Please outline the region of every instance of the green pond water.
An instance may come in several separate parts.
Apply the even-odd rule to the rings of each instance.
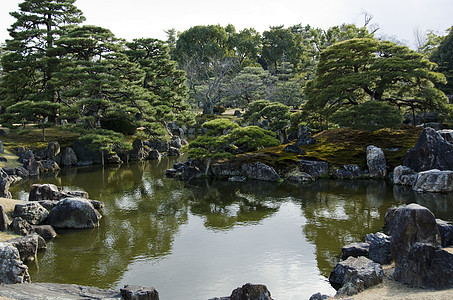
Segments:
[[[327,278],[337,262],[343,245],[363,240],[365,234],[380,231],[385,213],[392,206],[416,202],[429,208],[438,218],[453,221],[453,195],[416,194],[407,188],[394,186],[382,181],[319,181],[306,185],[260,182],[235,183],[203,180],[186,183],[175,179],[165,178],[164,173],[176,160],[164,157],[162,160],[118,166],[73,168],[65,169],[56,175],[21,182],[12,187],[13,198],[27,200],[32,183],[53,183],[67,190],[83,190],[89,192],[90,198],[105,202],[100,227],[93,230],[72,230],[58,231],[59,237],[48,243],[48,249],[39,255],[37,263],[29,265],[32,282],[70,283],[115,289],[121,288],[126,284],[152,286],[157,289],[161,300],[205,299],[230,295],[232,290],[248,282],[266,284],[275,300],[308,299],[313,293],[320,292],[332,295],[336,292],[328,283]]]

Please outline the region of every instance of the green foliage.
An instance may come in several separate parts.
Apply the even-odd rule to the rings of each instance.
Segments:
[[[445,75],[448,83],[439,85],[439,88],[449,95],[453,95],[453,27],[451,27],[447,36],[442,39],[439,45],[432,53],[429,59],[439,65],[438,71]]]
[[[280,144],[279,140],[275,138],[275,133],[261,128],[256,126],[248,126],[246,127],[240,127],[235,129],[228,135],[228,139],[230,140],[232,144],[242,150],[241,152],[248,152],[257,150],[261,148],[276,146]]]
[[[284,130],[289,124],[290,114],[289,112],[290,108],[282,103],[276,102],[272,102],[265,100],[258,100],[250,104],[247,110],[243,115],[244,122],[251,124],[255,124],[266,129],[273,130],[271,131]]]
[[[354,106],[337,111],[332,117],[332,121],[343,127],[350,127],[354,129],[361,129],[373,131],[378,129],[387,128],[397,128],[401,125],[402,117],[401,112],[396,108],[384,102],[373,100]]]
[[[205,133],[209,136],[218,136],[223,135],[223,134],[226,130],[230,130],[238,128],[239,126],[238,124],[228,119],[222,118],[218,118],[220,119],[216,119],[203,123],[202,127],[207,129],[207,133]]]
[[[109,130],[101,129],[95,130],[83,130],[83,132],[79,139],[82,143],[86,144],[89,149],[93,151],[99,151],[97,150],[105,151],[109,151],[120,148],[120,149],[129,150],[132,148],[131,144],[126,142],[123,135],[117,132]]]

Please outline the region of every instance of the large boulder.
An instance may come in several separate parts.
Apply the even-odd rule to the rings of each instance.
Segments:
[[[10,192],[9,191],[10,184],[14,181],[1,167],[0,169],[0,197],[7,198],[12,198],[12,196]]]
[[[414,287],[430,289],[449,289],[453,288],[453,254],[429,243],[415,243],[411,248],[408,254],[400,263],[396,265],[393,277],[396,280]]]
[[[346,245],[342,247],[342,253],[341,257],[343,260],[349,258],[347,257],[351,257],[368,256],[370,244],[368,243],[364,243],[361,242],[357,243],[353,243]]]
[[[32,225],[33,230],[40,236],[45,240],[50,240],[54,239],[57,235],[56,231],[54,229],[51,225]]]
[[[343,291],[339,293],[352,294],[351,291],[358,292],[366,288],[379,284],[383,279],[383,270],[381,265],[372,261],[366,257],[360,256],[359,258],[351,257],[337,264],[329,277],[329,281],[334,288],[339,290],[345,286],[349,292]]]
[[[46,157],[51,160],[55,160],[55,159],[60,152],[60,146],[58,142],[59,141],[50,141],[46,149],[45,154]]]
[[[87,145],[79,140],[76,140],[73,145],[74,147],[73,149],[78,159],[78,165],[83,163],[88,164],[88,162],[97,164],[101,164],[102,162],[102,155],[101,151],[93,151],[88,148]]]
[[[316,178],[326,175],[329,173],[329,167],[327,162],[321,161],[300,160],[299,159],[300,165],[300,170],[303,172],[307,173]]]
[[[288,181],[296,183],[304,183],[311,182],[315,180],[314,177],[307,173],[299,171],[300,170],[293,170],[287,174],[286,177]]]
[[[36,260],[37,256],[38,248],[38,235],[34,234],[33,234],[25,236],[9,240],[7,241],[10,243],[19,250],[20,258],[23,262],[30,262]]]
[[[306,151],[305,151],[298,146],[294,144],[288,144],[284,149],[284,151],[289,152],[295,153],[299,155],[305,155],[306,153]]]
[[[78,160],[77,157],[77,156],[73,148],[69,147],[65,148],[64,148],[60,154],[60,165],[65,166],[70,166],[77,165]]]
[[[24,203],[16,204],[13,213],[13,217],[20,217],[25,220],[32,225],[38,225],[42,223],[46,220],[48,215],[48,211],[42,205],[37,202],[31,202],[29,203]]]
[[[354,164],[350,164],[346,165],[343,165],[343,167],[335,171],[335,176],[339,178],[350,179],[355,179],[361,177],[364,173],[358,165]]]
[[[25,220],[20,217],[15,217],[9,226],[9,230],[10,230],[15,233],[15,234],[25,236],[34,233],[34,231],[31,225]]]
[[[295,144],[298,146],[309,145],[316,144],[316,139],[310,136],[308,132],[308,130],[306,126],[300,126],[296,134],[297,134],[297,140]]]
[[[273,168],[265,164],[258,162],[257,162],[253,164],[246,164],[242,165],[242,173],[249,179],[259,180],[266,181],[271,181],[275,182],[281,180],[280,176],[277,173]]]
[[[11,243],[5,242],[0,242],[0,283],[9,284],[14,284],[19,283],[30,282],[30,277],[28,273],[28,268],[20,259],[19,251]]]
[[[265,285],[259,284],[254,284],[248,283],[240,287],[239,287],[232,291],[231,295],[230,296],[230,300],[272,300],[271,294]]]
[[[369,176],[373,178],[385,178],[387,175],[387,168],[385,156],[383,151],[381,148],[371,145],[366,148],[366,158],[367,164],[369,171]]]
[[[413,186],[413,190],[417,192],[449,192],[453,191],[453,171],[442,171],[435,169],[430,170],[419,172],[417,175],[415,182]]]
[[[420,135],[416,144],[413,148],[409,149],[403,158],[403,165],[408,167],[418,172],[434,169],[445,170],[453,170],[453,144],[448,142],[437,132],[431,128],[425,128]]]
[[[65,198],[58,203],[50,212],[48,218],[48,224],[56,228],[73,228],[77,229],[92,228],[98,227],[101,216],[99,213],[87,199],[77,198]]]
[[[30,176],[37,176],[41,174],[42,172],[42,162],[35,159],[36,158],[32,158],[28,160],[24,165],[29,173]]]
[[[139,139],[135,139],[132,144],[132,149],[130,152],[130,159],[133,160],[138,161],[142,161],[148,158],[149,157],[149,153],[151,149],[145,145],[144,145],[143,141]]]
[[[64,191],[59,187],[55,185],[51,184],[33,184],[29,194],[29,201],[53,200],[59,200],[70,197],[83,198],[88,199],[88,193],[83,191]]]
[[[413,186],[417,178],[417,172],[416,172],[408,167],[401,165],[396,167],[395,167],[393,171],[393,180],[394,184],[401,185],[409,186]]]
[[[452,222],[445,221],[440,219],[436,219],[437,226],[441,237],[441,246],[444,247],[452,246],[453,244],[453,226]]]
[[[0,231],[4,231],[8,228],[9,220],[4,210],[2,205],[0,203]]]
[[[159,300],[159,296],[157,290],[154,288],[150,287],[146,287],[134,285],[125,285],[124,288],[120,289],[121,295],[122,295],[122,299],[127,300]]]
[[[368,257],[375,262],[383,265],[387,265],[392,263],[392,257],[390,252],[390,248],[391,238],[387,235],[381,232],[373,234],[368,234],[364,237],[369,244],[369,250]]]
[[[413,203],[406,206],[400,207],[395,210],[388,210],[386,215],[390,213],[391,217],[385,217],[385,233],[391,237],[390,251],[393,259],[397,265],[407,256],[412,246],[417,242],[426,243],[430,243],[436,246],[440,246],[441,242],[440,235],[434,215],[428,208]]]

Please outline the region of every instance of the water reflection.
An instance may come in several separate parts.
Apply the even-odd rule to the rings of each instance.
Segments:
[[[158,161],[118,166],[75,168],[64,169],[58,174],[39,179],[25,181],[11,188],[14,196],[25,200],[33,182],[53,183],[66,189],[81,189],[87,191],[92,199],[106,202],[99,229],[75,231],[59,231],[59,236],[39,258],[39,266],[30,266],[33,281],[43,281],[89,285],[105,288],[116,288],[124,283],[133,284],[153,285],[169,299],[184,299],[183,294],[189,292],[194,299],[228,295],[232,289],[249,281],[266,283],[276,299],[306,299],[315,291],[333,292],[325,279],[338,261],[341,247],[345,244],[362,240],[364,235],[382,229],[385,212],[392,206],[415,202],[428,207],[440,218],[452,220],[452,194],[417,194],[405,187],[396,187],[382,181],[320,181],[303,185],[252,181],[244,183],[236,183],[203,179],[187,182],[165,178],[162,174],[176,162],[168,157]],[[184,290],[174,289],[175,283]]]

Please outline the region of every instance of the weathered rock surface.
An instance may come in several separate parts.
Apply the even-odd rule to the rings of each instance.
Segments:
[[[369,171],[369,176],[373,178],[385,178],[387,175],[387,167],[384,153],[382,149],[381,148],[370,145],[371,146],[367,146],[366,152],[366,156],[367,164]]]
[[[254,284],[248,283],[240,287],[239,287],[232,291],[231,295],[230,296],[230,300],[272,300],[271,294],[265,285],[259,284]]]
[[[24,163],[24,165],[29,173],[30,176],[37,176],[41,173],[42,167],[42,163],[34,158],[30,158],[27,162],[25,165]]]
[[[453,288],[453,254],[429,243],[415,243],[411,248],[408,254],[400,263],[396,265],[393,278],[398,281],[409,285],[413,287],[418,287],[430,289],[444,289]]]
[[[384,265],[391,264],[392,260],[390,249],[391,238],[387,235],[383,233],[379,232],[374,234],[367,234],[365,238],[368,243],[370,244],[368,257],[375,262]]]
[[[28,177],[29,175],[29,173],[27,169],[21,166],[17,167],[16,166],[15,171],[16,175],[22,178]]]
[[[446,141],[453,144],[453,130],[449,129],[445,129],[443,130],[436,131],[444,138],[445,142]]]
[[[7,198],[12,198],[12,196],[10,192],[9,191],[10,184],[11,184],[13,180],[12,179],[1,167],[0,169],[0,197]]]
[[[413,203],[406,206],[400,207],[395,210],[389,210],[386,214],[391,214],[390,218],[386,216],[384,221],[385,233],[391,237],[390,251],[393,259],[397,265],[407,256],[412,246],[417,242],[424,243],[430,243],[437,247],[441,245],[440,235],[435,218],[435,217],[431,211],[425,207]]]
[[[95,163],[96,164],[101,164],[102,162],[102,155],[101,151],[92,151],[87,148],[86,144],[78,140],[77,139],[74,143],[73,148],[74,152],[75,152],[78,159],[78,163],[76,164],[83,164],[83,162],[90,162],[91,164]]]
[[[32,225],[37,225],[43,223],[47,218],[49,212],[42,205],[37,202],[29,202],[31,203],[20,204],[16,204],[13,213],[12,217],[20,217],[25,220]]]
[[[19,250],[20,258],[23,262],[30,262],[35,260],[37,256],[38,248],[38,235],[34,234],[33,234],[9,240],[7,241]]]
[[[151,287],[146,287],[134,285],[125,285],[124,288],[120,289],[121,294],[124,300],[159,300],[159,296],[157,290]]]
[[[289,145],[287,145],[284,149],[284,151],[289,152],[295,153],[300,155],[304,155],[307,153],[297,145],[293,144]]]
[[[42,283],[20,284],[20,288],[16,285],[3,285],[0,290],[0,296],[15,299],[25,299],[48,300],[60,300],[65,299],[69,300],[84,299],[101,299],[105,300],[114,299],[122,299],[121,294],[117,291],[105,290],[94,287],[82,286],[70,284]]]
[[[352,243],[342,247],[342,253],[341,257],[343,260],[349,258],[347,257],[351,257],[368,256],[370,244],[368,243]]]
[[[236,166],[234,166],[228,162],[224,162],[226,163],[221,163],[213,164],[211,167],[211,173],[216,177],[223,177],[240,176],[242,175],[241,168]]]
[[[309,174],[298,170],[294,170],[292,171],[286,175],[288,181],[298,183],[302,183],[311,182],[315,180],[315,178]]]
[[[452,222],[445,221],[440,219],[436,219],[437,226],[440,234],[441,240],[441,246],[444,247],[452,246],[453,244],[453,226]]]
[[[325,300],[329,299],[329,296],[324,294],[322,294],[318,292],[318,293],[313,294],[309,299],[310,300]]]
[[[360,177],[363,176],[363,172],[359,166],[355,164],[352,164],[348,165],[344,165],[341,169],[337,169],[335,172],[335,176],[340,178],[349,179],[355,179]]]
[[[257,162],[253,164],[246,164],[242,165],[242,173],[249,179],[267,181],[271,181],[275,182],[280,180],[281,178],[273,168],[265,164],[258,162]]]
[[[419,172],[417,175],[413,188],[417,192],[449,192],[453,191],[453,171],[442,171],[436,169],[430,170]]]
[[[56,231],[54,229],[51,225],[32,225],[32,227],[34,231],[35,232],[45,240],[50,240],[54,239],[57,235]]]
[[[151,160],[157,160],[161,159],[161,155],[159,151],[155,149],[152,149],[149,153],[149,157],[147,157]]]
[[[168,149],[167,154],[169,156],[180,156],[180,149],[173,147],[169,147],[169,151]]]
[[[298,128],[297,135],[297,140],[295,144],[298,146],[309,145],[316,144],[316,139],[310,136],[308,132],[308,130],[306,126],[302,126]]]
[[[4,210],[2,205],[0,203],[0,231],[4,231],[8,228],[9,220]]]
[[[50,212],[48,218],[48,224],[56,228],[73,228],[77,229],[90,228],[98,227],[101,216],[99,213],[88,200],[80,198],[65,198],[58,203]]]
[[[321,177],[319,176],[327,175],[329,171],[328,162],[318,161],[300,160],[300,170],[303,172],[307,173],[316,178]]]
[[[81,191],[64,191],[60,188],[55,185],[51,184],[33,184],[29,194],[29,201],[53,200],[59,200],[71,197],[88,199],[88,193]]]
[[[9,229],[16,234],[25,236],[33,233],[34,231],[31,225],[25,220],[20,217],[15,217],[12,221],[10,225],[9,224]]]
[[[334,288],[338,290],[346,286],[347,291],[343,290],[340,294],[351,294],[351,292],[357,292],[375,285],[379,283],[383,280],[383,271],[381,265],[372,261],[366,257],[360,256],[359,258],[351,257],[337,264],[329,277],[329,281]]]
[[[408,167],[418,172],[434,169],[445,170],[453,170],[453,144],[448,142],[438,133],[433,129],[428,127],[423,130],[419,137],[415,146],[409,150],[403,158],[403,165]]]
[[[71,147],[65,147],[60,154],[60,165],[65,166],[70,166],[77,165],[78,160],[77,157],[77,156],[73,148]]]
[[[28,273],[28,268],[20,259],[19,251],[11,243],[5,242],[0,242],[0,283],[9,284],[14,284],[19,283],[30,282],[30,277]],[[0,291],[4,291],[4,286],[1,287]]]
[[[45,152],[45,154],[48,159],[55,160],[56,156],[60,153],[60,146],[58,142],[59,141],[50,141]]]
[[[393,180],[394,184],[401,185],[409,186],[413,186],[417,178],[417,172],[416,172],[408,167],[400,165],[400,166],[395,167],[393,173]]]
[[[149,154],[150,148],[144,145],[143,141],[139,139],[135,139],[132,144],[132,149],[130,152],[130,158],[131,160],[142,161],[148,158]]]

